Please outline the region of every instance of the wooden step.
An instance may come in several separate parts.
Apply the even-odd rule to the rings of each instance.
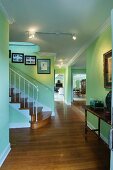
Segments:
[[[37,129],[45,126],[51,122],[51,112],[49,111],[44,111],[46,112],[42,112],[42,114],[38,117],[38,120],[39,121],[35,121],[35,116],[33,121],[33,119],[30,121],[31,125],[31,129]],[[41,118],[39,118],[40,117],[41,115]]]
[[[15,93],[17,94],[13,94],[11,97],[11,103],[19,103],[20,101],[20,99],[21,93]]]
[[[13,96],[14,92],[14,88],[9,88],[9,97]]]
[[[35,114],[36,114],[36,107],[33,108],[32,106],[30,109],[30,114],[31,116]],[[37,113],[42,112],[43,107],[39,106],[41,107],[37,107]]]

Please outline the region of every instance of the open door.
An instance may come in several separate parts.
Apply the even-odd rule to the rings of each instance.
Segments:
[[[110,170],[113,170],[113,51],[112,53],[112,104],[111,108],[112,106],[111,111],[111,123],[112,127],[111,125],[110,136],[110,144],[109,144],[111,152],[110,166]],[[112,9],[111,16],[112,30],[112,52],[113,50],[113,11]]]

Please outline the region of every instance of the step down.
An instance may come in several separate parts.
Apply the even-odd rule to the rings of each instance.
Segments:
[[[38,121],[35,121],[35,115],[34,117],[34,121],[33,118],[31,122],[30,120],[31,125],[31,129],[37,129],[43,127],[51,122],[51,112],[49,111],[44,111],[46,112],[42,112],[42,114],[40,118],[38,118]]]

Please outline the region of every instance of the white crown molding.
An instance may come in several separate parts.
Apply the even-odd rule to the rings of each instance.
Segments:
[[[56,53],[43,52],[39,52],[39,56],[43,57],[42,56],[50,57],[54,57],[54,62],[56,59]]]
[[[102,26],[98,28],[94,35],[91,39],[90,41],[80,48],[80,49],[73,57],[68,63],[66,66],[71,66],[74,62],[75,64],[77,59],[90,45],[97,37],[111,26],[111,17],[108,17],[107,19]]]
[[[13,18],[10,16],[9,15],[2,2],[2,0],[0,0],[0,9],[3,13],[7,19],[9,24],[13,24],[15,22],[14,18]]]

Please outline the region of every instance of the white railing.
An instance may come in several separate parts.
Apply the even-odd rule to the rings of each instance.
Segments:
[[[33,104],[32,108],[33,107],[32,111],[33,109],[33,114],[36,114],[36,122],[37,120],[37,115],[38,99],[38,85],[35,84],[29,81],[28,79],[21,75],[17,72],[11,68],[9,68],[9,79],[10,97],[11,95],[11,89],[14,88],[14,100],[16,103],[17,99],[17,92],[19,95],[18,94],[19,99],[18,99],[20,103],[22,99],[23,98],[24,108],[26,107],[26,99],[27,101],[28,105],[28,109],[30,106],[30,102],[34,103]]]

